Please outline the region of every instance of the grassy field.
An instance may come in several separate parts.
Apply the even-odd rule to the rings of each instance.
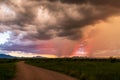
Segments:
[[[41,67],[52,70],[64,73],[65,74],[78,78],[80,80],[120,80],[120,62],[119,60],[111,59],[29,59],[25,61],[28,62],[26,63],[33,65],[40,67]]]
[[[15,60],[11,59],[0,59],[0,80],[12,80],[13,76],[14,78],[15,72],[15,67],[16,69],[15,64]]]

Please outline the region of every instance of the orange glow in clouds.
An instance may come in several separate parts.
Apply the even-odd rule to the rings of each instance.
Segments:
[[[38,51],[42,54],[55,54],[56,52],[56,50],[53,44],[51,43],[42,43],[44,44],[39,44],[37,47]]]
[[[91,48],[91,47],[88,43],[88,41],[84,40],[82,41],[80,41],[80,42],[76,47],[72,54],[72,58],[74,56],[84,57],[88,57],[91,51],[90,52]]]
[[[94,25],[88,26],[84,28],[83,27],[83,31],[84,35],[82,40],[84,41],[80,41],[80,44],[79,42],[72,54],[72,56],[89,57],[104,57],[102,56],[106,57],[115,56],[117,55],[118,58],[120,55],[120,54],[117,54],[120,52],[118,52],[120,50],[120,16],[115,16],[117,17],[111,17],[106,20],[107,21],[102,21]],[[113,53],[115,51],[117,51],[117,52]],[[109,52],[113,52],[111,53]],[[104,52],[106,53],[103,53]]]
[[[10,52],[7,54],[12,56],[19,57],[40,57],[53,58],[57,58],[57,56],[53,54],[43,54],[35,53],[37,54],[33,53],[27,53],[19,51],[14,51]]]

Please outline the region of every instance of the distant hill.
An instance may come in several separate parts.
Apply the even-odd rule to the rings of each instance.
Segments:
[[[0,54],[0,58],[15,58],[15,57],[8,55],[4,54]]]

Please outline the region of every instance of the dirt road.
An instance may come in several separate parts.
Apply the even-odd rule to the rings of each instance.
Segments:
[[[17,72],[15,78],[12,80],[78,80],[76,79],[63,74],[56,72],[44,69],[33,66],[26,64],[22,61],[20,62],[18,62],[17,65]]]

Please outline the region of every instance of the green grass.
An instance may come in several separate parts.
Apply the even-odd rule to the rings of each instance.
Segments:
[[[34,65],[40,67],[41,67],[52,70],[57,71],[62,73],[67,74],[74,77],[78,78],[80,80],[120,80],[120,62],[118,61],[113,60],[115,59],[103,60],[90,60],[74,59],[30,59],[26,61],[29,64]]]
[[[0,80],[12,80],[13,76],[14,77],[16,69],[15,71],[16,68],[15,65],[15,61],[7,59],[0,59]]]

